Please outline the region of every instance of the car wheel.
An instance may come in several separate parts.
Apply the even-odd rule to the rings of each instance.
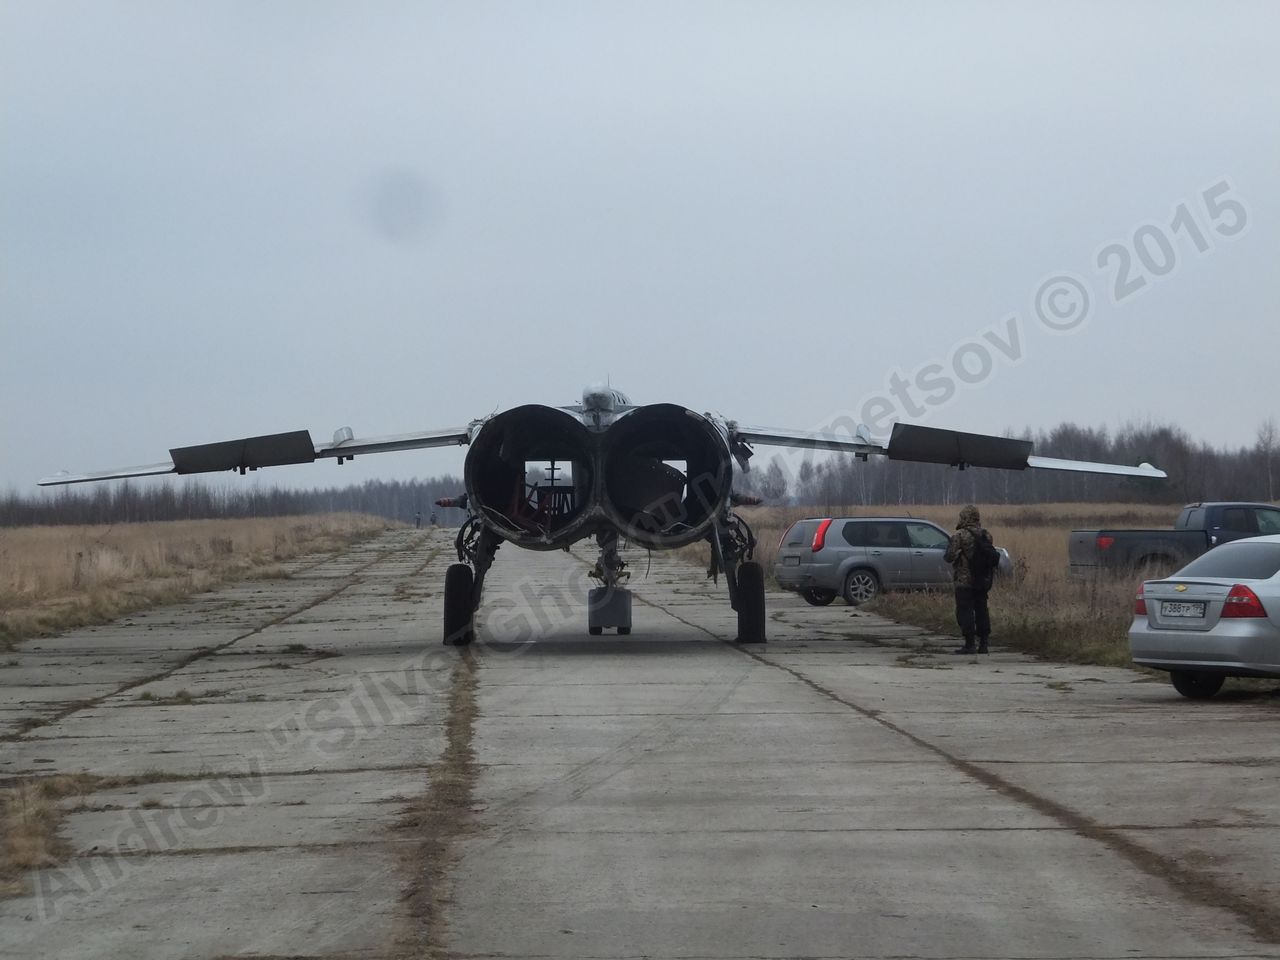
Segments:
[[[881,589],[879,580],[873,571],[866,569],[855,569],[849,573],[846,579],[843,593],[845,601],[850,605],[860,605],[871,601],[879,594]]]
[[[819,588],[809,588],[801,592],[803,599],[812,606],[825,606],[831,604],[837,595],[835,590]]]
[[[1185,697],[1192,699],[1210,699],[1222,688],[1225,679],[1224,675],[1192,671],[1171,671],[1170,676],[1172,684],[1177,691]]]

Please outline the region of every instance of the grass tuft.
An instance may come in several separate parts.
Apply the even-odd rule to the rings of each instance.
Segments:
[[[27,892],[26,871],[58,865],[72,854],[71,846],[58,832],[69,805],[62,801],[78,797],[82,806],[85,798],[96,791],[168,781],[203,779],[210,774],[177,775],[154,771],[130,776],[101,776],[87,773],[63,774],[19,781],[15,786],[0,790],[0,896],[19,896]]]

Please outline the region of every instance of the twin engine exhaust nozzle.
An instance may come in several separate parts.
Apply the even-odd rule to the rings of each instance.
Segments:
[[[525,405],[488,419],[472,440],[463,473],[471,509],[505,539],[525,548],[551,549],[567,545],[593,533],[611,529],[639,545],[657,548],[676,547],[705,538],[713,522],[730,501],[733,471],[728,439],[722,428],[708,418],[678,405],[656,404],[627,410],[606,426],[593,429],[569,411],[541,405]]]

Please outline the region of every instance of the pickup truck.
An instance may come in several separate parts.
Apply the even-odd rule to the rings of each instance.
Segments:
[[[1149,529],[1072,530],[1069,541],[1069,574],[1074,578],[1091,578],[1102,572],[1128,573],[1145,570],[1154,575],[1166,575],[1217,545],[1237,539],[1269,534],[1280,534],[1280,507],[1264,503],[1215,502],[1190,504],[1183,508],[1172,530]]]

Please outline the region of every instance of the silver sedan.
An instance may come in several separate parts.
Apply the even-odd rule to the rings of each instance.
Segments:
[[[1264,536],[1227,543],[1204,554],[1166,579],[1144,582],[1136,595],[1134,620],[1128,635],[1133,662],[1170,673],[1173,685],[1182,695],[1196,699],[1212,698],[1228,676],[1280,677],[1280,536]]]

